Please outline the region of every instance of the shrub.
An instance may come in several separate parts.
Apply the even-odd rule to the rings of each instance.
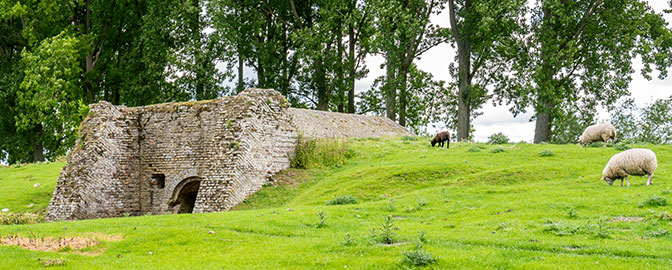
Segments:
[[[350,195],[345,195],[347,196],[338,196],[333,199],[326,202],[326,205],[341,205],[352,204],[356,204],[357,202],[356,198]]]
[[[541,157],[547,157],[556,155],[550,150],[545,150],[539,153],[540,158]]]
[[[619,151],[624,151],[630,149],[630,148],[626,143],[622,142],[619,143],[614,146],[614,150],[615,149]]]
[[[508,144],[509,142],[509,138],[501,132],[493,134],[488,138],[488,143],[491,144]]]
[[[22,212],[17,213],[0,213],[0,224],[4,225],[21,224],[33,224],[41,222],[42,217],[36,214],[32,213]]]
[[[346,160],[355,156],[357,154],[350,147],[346,140],[340,139],[312,139],[299,136],[294,156],[291,160],[291,167],[307,169],[314,168],[339,167],[345,164]]]
[[[645,200],[641,202],[640,202],[639,206],[640,208],[645,207],[653,207],[664,206],[668,205],[668,203],[666,199],[662,197],[656,196],[651,196]]]

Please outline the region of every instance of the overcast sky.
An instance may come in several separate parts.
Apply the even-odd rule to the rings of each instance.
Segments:
[[[532,141],[534,134],[534,122],[530,122],[531,112],[513,117],[506,106],[494,107],[490,101],[482,110],[483,114],[473,121],[475,129],[474,140],[479,141],[485,141],[493,133],[502,132],[514,141]],[[634,59],[635,74],[629,88],[631,95],[635,100],[637,105],[641,107],[651,103],[657,99],[666,98],[672,96],[672,77],[662,81],[655,78],[649,82],[638,73],[641,68],[641,61]],[[433,74],[435,80],[452,81],[447,65],[454,59],[455,51],[449,44],[442,44],[426,52],[416,62],[419,68]],[[375,78],[384,75],[384,71],[380,67],[384,60],[381,56],[371,56],[366,59],[366,63],[369,70],[368,76],[356,82],[356,93],[364,91],[370,88]],[[442,27],[450,27],[448,13],[444,12],[431,18],[431,22]],[[648,0],[649,4],[658,14],[669,7],[667,0]],[[245,68],[245,77],[253,77],[255,72],[251,69]],[[603,109],[600,114],[601,120],[608,120],[609,114]],[[672,15],[666,13],[664,16],[667,22],[672,22]],[[443,128],[443,125],[436,128],[430,128],[430,133]]]

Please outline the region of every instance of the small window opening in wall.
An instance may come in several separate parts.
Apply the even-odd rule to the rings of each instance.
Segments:
[[[151,181],[151,185],[156,188],[163,189],[165,186],[165,175],[163,174],[152,174]]]

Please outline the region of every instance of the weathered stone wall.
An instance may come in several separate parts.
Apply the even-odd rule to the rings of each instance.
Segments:
[[[89,114],[81,125],[80,132],[81,136],[77,141],[76,146],[68,157],[67,164],[61,171],[58,182],[52,197],[46,219],[50,220],[61,219],[82,219],[119,216],[122,212],[137,210],[139,206],[139,184],[136,180],[139,173],[139,162],[137,138],[136,118],[129,114],[127,108],[114,106],[106,102],[102,102],[91,106]]]
[[[302,136],[319,138],[342,137],[377,137],[407,135],[414,135],[412,133],[387,117],[350,114],[291,108],[287,111],[292,115],[294,125]]]
[[[408,131],[384,117],[341,114],[288,108],[286,99],[275,90],[247,89],[237,96],[205,101],[161,104],[142,107],[128,108],[103,102],[91,106],[91,111],[80,127],[82,136],[68,158],[68,163],[61,172],[47,215],[47,220],[99,218],[150,213],[207,212],[228,210],[255,192],[276,172],[288,168],[299,134],[311,137],[355,137],[411,135]]]

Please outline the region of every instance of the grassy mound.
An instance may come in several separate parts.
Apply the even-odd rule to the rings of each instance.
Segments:
[[[602,169],[611,156],[619,151],[612,148],[581,148],[575,145],[485,144],[454,143],[449,150],[430,147],[428,138],[415,139],[350,139],[349,148],[356,153],[343,164],[321,168],[288,170],[232,211],[220,213],[149,216],[22,225],[0,225],[0,236],[14,236],[44,238],[72,237],[99,234],[120,236],[119,241],[100,241],[96,255],[86,256],[66,249],[56,252],[32,251],[15,246],[0,246],[3,265],[21,269],[42,268],[41,261],[60,260],[70,269],[124,269],[196,269],[401,269],[419,267],[434,269],[468,268],[473,269],[511,268],[540,269],[623,269],[630,268],[667,269],[672,259],[670,252],[672,222],[669,218],[670,206],[640,204],[648,198],[671,200],[669,168],[672,164],[670,146],[646,146],[657,153],[659,164],[653,186],[645,186],[645,177],[631,177],[631,187],[608,186],[600,179]],[[52,189],[62,163],[33,165],[0,169],[0,181],[16,186],[29,177],[49,177]],[[34,193],[30,185],[0,190],[0,204],[10,197],[15,198],[4,207],[25,211],[31,210],[19,207],[30,201],[36,205],[46,205],[50,192]],[[31,173],[16,176],[21,168]],[[539,155],[546,151],[553,155]]]

